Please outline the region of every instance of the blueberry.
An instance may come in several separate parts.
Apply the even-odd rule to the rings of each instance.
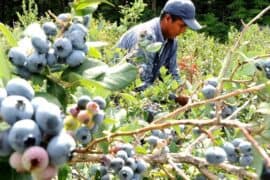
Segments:
[[[45,54],[39,54],[36,52],[32,54],[28,57],[25,67],[31,72],[34,73],[39,73],[43,70],[47,63],[46,56]]]
[[[46,55],[47,64],[50,66],[51,66],[57,63],[57,57],[55,53],[55,50],[53,49],[49,49],[49,50]]]
[[[206,150],[205,154],[207,162],[211,164],[219,164],[225,161],[226,157],[226,153],[223,148],[217,147],[210,147]]]
[[[85,36],[86,34],[79,30],[74,30],[70,32],[67,37],[71,42],[73,48],[77,50],[81,50],[85,48],[84,47],[86,40],[86,36]]]
[[[78,142],[84,145],[88,144],[90,142],[92,138],[90,130],[87,127],[83,126],[76,130],[75,137]]]
[[[139,174],[141,174],[147,169],[147,165],[144,160],[138,159],[137,158],[136,163],[137,166],[135,172]]]
[[[45,98],[41,97],[34,97],[31,101],[32,106],[33,106],[34,111],[35,113],[39,106],[40,107],[41,107],[47,104],[48,102]]]
[[[113,159],[110,164],[110,168],[111,168],[116,172],[120,171],[124,165],[125,162],[124,161],[122,158],[117,157]]]
[[[15,78],[7,82],[6,89],[8,96],[13,95],[17,95],[25,97],[30,100],[34,97],[34,90],[29,83],[25,80],[21,78]]]
[[[45,22],[42,26],[42,27],[44,31],[47,36],[55,36],[57,33],[57,27],[55,23],[51,22]]]
[[[112,175],[108,173],[104,175],[101,177],[101,180],[113,180],[114,179]]]
[[[252,147],[251,143],[247,141],[244,141],[240,143],[238,147],[239,148],[239,152],[242,153],[246,155],[250,155],[252,152]]]
[[[105,117],[105,113],[103,111],[99,111],[98,113],[93,116],[93,121],[98,125],[100,125],[103,121]]]
[[[222,113],[221,114],[222,118],[226,118],[230,116],[235,110],[235,108],[231,106],[225,105],[223,109],[222,108]]]
[[[47,149],[48,155],[49,153],[50,163],[53,165],[57,166],[62,165],[72,158],[72,153],[74,150],[76,146],[76,144],[73,138],[69,135],[64,132],[62,132],[56,136],[53,137],[48,144]]]
[[[145,139],[146,142],[153,146],[156,146],[159,139],[157,136],[154,136],[152,135],[146,138]]]
[[[202,88],[202,92],[205,98],[208,99],[214,98],[216,93],[216,88],[214,86],[207,84],[209,85],[207,85]]]
[[[61,20],[61,21],[68,22],[71,20],[72,16],[70,13],[62,13],[58,15],[57,18]]]
[[[26,67],[22,66],[16,66],[15,68],[15,72],[14,73],[19,76],[25,79],[31,79],[29,78],[33,75],[32,74]]]
[[[215,78],[211,78],[207,80],[207,84],[214,86],[212,87],[217,87],[218,83],[218,78],[214,77]]]
[[[239,160],[240,166],[248,166],[252,164],[253,160],[254,159],[252,155],[244,155],[239,157],[241,158]]]
[[[35,36],[31,38],[31,41],[33,46],[38,53],[43,54],[48,52],[49,48],[49,42],[47,40],[37,36]]]
[[[93,98],[93,101],[97,103],[99,105],[100,109],[103,109],[103,111],[106,107],[106,102],[104,98],[100,96],[97,96]]]
[[[45,134],[51,135],[55,135],[59,133],[63,127],[63,120],[61,116],[61,112],[58,106],[54,104],[50,103],[45,103],[47,104],[43,104],[43,106],[39,106],[36,111],[35,114],[35,119],[38,125],[42,130]]]
[[[77,30],[81,31],[84,35],[85,36],[87,36],[87,29],[83,24],[79,23],[74,23],[69,27],[68,32],[71,33],[73,31]]]
[[[11,125],[18,121],[22,119],[28,119],[32,118],[34,111],[32,106],[29,100],[21,96],[8,96],[2,101],[0,115],[1,113],[2,118],[9,124]]]
[[[22,163],[22,154],[18,152],[13,152],[9,158],[9,165],[13,168],[18,172],[24,172],[26,171],[23,166]]]
[[[22,158],[22,164],[25,169],[29,171],[42,171],[46,169],[48,167],[49,163],[49,159],[48,154],[44,148],[37,146],[33,146],[31,147],[30,147],[23,153]]]
[[[125,162],[128,158],[127,152],[123,150],[119,150],[116,154],[115,158],[116,157],[122,158]]]
[[[235,163],[239,161],[239,155],[235,152],[230,154],[227,153],[227,160],[231,163]]]
[[[7,156],[11,154],[13,150],[12,149],[12,148],[9,143],[8,139],[9,131],[11,129],[7,129],[4,131],[0,132],[0,156]]]
[[[121,147],[121,150],[123,150],[127,152],[128,157],[133,157],[134,153],[135,154],[133,146],[131,144],[125,143],[127,144],[123,144]]]
[[[235,146],[231,143],[230,142],[226,142],[223,144],[223,148],[227,154],[232,154],[236,152]]]
[[[24,66],[25,63],[27,59],[26,54],[21,48],[17,47],[14,47],[10,49],[8,53],[8,57],[9,59],[12,63],[13,64],[17,66]]]
[[[83,25],[88,28],[90,23],[91,16],[89,14],[84,16],[83,17]]]
[[[86,58],[85,53],[83,51],[79,50],[73,50],[71,54],[66,58],[66,63],[71,67],[75,67],[81,65]]]
[[[21,153],[26,149],[31,146],[39,145],[41,141],[41,133],[39,128],[37,124],[32,120],[28,119],[24,119],[17,122],[12,126],[9,133],[8,138],[9,143],[14,150],[19,152]]]
[[[121,180],[131,180],[133,176],[134,172],[133,171],[130,167],[126,166],[122,167],[122,168],[119,172],[118,174],[120,179]]]
[[[244,141],[242,138],[237,138],[233,140],[232,143],[236,149],[237,148],[238,148],[240,144],[240,143]]]
[[[72,45],[70,40],[66,38],[60,38],[56,40],[53,46],[56,55],[61,58],[65,58],[69,56],[72,52]]]
[[[125,165],[129,167],[133,170],[136,170],[137,166],[136,162],[134,158],[129,158],[126,160],[126,164]]]
[[[7,92],[5,88],[0,88],[0,107],[1,109],[1,104],[3,100],[7,97]]]
[[[84,110],[86,107],[87,103],[91,101],[91,98],[88,96],[86,95],[84,95],[80,97],[79,98],[77,102],[77,105],[80,110]]]

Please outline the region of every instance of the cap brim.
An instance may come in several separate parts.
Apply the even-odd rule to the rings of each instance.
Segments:
[[[183,19],[183,20],[188,27],[194,30],[198,30],[202,29],[202,26],[200,25],[196,19],[190,19],[186,20],[188,19]]]

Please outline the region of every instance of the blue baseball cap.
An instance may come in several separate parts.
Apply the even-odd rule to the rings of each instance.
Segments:
[[[202,27],[195,18],[195,7],[191,0],[168,0],[165,5],[163,9],[163,12],[167,12],[168,13],[179,17],[184,21],[187,26],[194,30],[198,30],[202,28]]]

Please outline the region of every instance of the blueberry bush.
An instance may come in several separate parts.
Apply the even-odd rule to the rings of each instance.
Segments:
[[[270,107],[269,103],[270,55],[270,35],[269,27],[260,27],[254,23],[270,9],[269,5],[249,22],[243,24],[244,28],[239,32],[232,28],[229,33],[229,41],[225,44],[221,44],[213,38],[201,33],[190,31],[179,37],[179,58],[178,63],[181,73],[182,83],[177,83],[162,67],[161,72],[162,80],[157,81],[143,92],[135,92],[134,88],[140,84],[135,63],[126,62],[132,58],[132,53],[117,49],[114,45],[123,30],[123,26],[112,24],[103,19],[94,19],[91,15],[100,3],[112,4],[106,1],[97,0],[93,1],[82,0],[71,3],[72,11],[56,15],[52,11],[48,11],[47,16],[24,26],[9,27],[0,23],[1,39],[0,60],[0,107],[1,127],[0,135],[1,177],[8,179],[111,179],[131,180],[148,179],[236,179],[270,179],[269,138],[270,127],[269,122]],[[147,51],[159,51],[160,43],[150,43],[146,37],[139,43]],[[141,60],[134,58],[134,62]]]

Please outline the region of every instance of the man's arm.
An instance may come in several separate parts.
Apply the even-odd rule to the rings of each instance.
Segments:
[[[179,70],[177,62],[177,41],[175,41],[173,47],[172,51],[172,55],[169,60],[169,62],[166,66],[169,72],[172,76],[177,82],[181,82],[181,80],[179,74]]]

